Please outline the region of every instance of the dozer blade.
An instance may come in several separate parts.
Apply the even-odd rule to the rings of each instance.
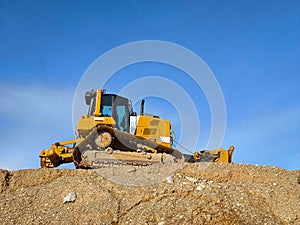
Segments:
[[[202,150],[199,152],[196,151],[189,162],[226,162],[231,163],[232,161],[232,155],[234,151],[234,146],[230,146],[228,150],[224,150],[223,148],[219,148],[214,150]]]

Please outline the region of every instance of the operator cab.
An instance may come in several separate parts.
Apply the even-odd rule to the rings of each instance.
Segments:
[[[100,116],[103,117],[111,117],[115,120],[117,129],[121,131],[129,133],[130,129],[130,115],[132,115],[132,104],[130,100],[121,96],[119,96],[115,94],[106,94],[102,92],[101,97],[100,112]],[[89,107],[88,116],[93,116],[95,115],[96,107],[96,99],[97,95],[95,91],[90,91],[92,92],[86,92],[85,99],[86,97],[86,102]]]

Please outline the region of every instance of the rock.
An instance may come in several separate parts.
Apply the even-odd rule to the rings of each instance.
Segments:
[[[72,192],[70,193],[64,197],[63,202],[64,204],[68,202],[74,202],[76,199],[76,193]]]
[[[128,173],[131,173],[136,172],[136,168],[130,168],[128,171]]]
[[[197,178],[189,177],[190,176],[185,176],[185,178],[189,181],[193,183],[196,183],[197,182]]]
[[[214,183],[214,181],[210,180],[206,182],[210,185]]]
[[[196,188],[196,190],[201,191],[206,187],[206,186],[202,184],[198,184]]]
[[[166,178],[167,182],[168,183],[174,183],[173,178],[170,176],[169,176]]]
[[[212,215],[208,214],[207,216],[206,214],[206,219],[208,220],[212,220]]]

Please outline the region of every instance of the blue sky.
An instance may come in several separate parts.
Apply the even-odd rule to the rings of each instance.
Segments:
[[[88,66],[101,55],[113,48],[129,42],[144,40],[162,40],[176,43],[191,50],[202,58],[214,73],[223,91],[227,109],[227,128],[223,146],[235,145],[234,162],[264,165],[272,165],[288,169],[299,169],[300,161],[300,91],[299,87],[300,79],[300,1],[294,1],[123,1],[28,1],[0,0],[0,98],[1,150],[0,168],[15,169],[34,168],[39,166],[39,151],[57,141],[72,139],[72,102],[77,85]],[[172,67],[155,63],[145,63],[131,66],[120,71],[107,84],[107,89],[116,92],[133,79],[151,75],[157,75],[171,79],[188,89],[195,99],[201,122],[201,133],[198,144],[202,147],[209,135],[210,123],[210,112],[205,97],[195,90],[192,81],[179,71]],[[156,98],[149,98],[146,104],[147,110],[169,119],[174,123],[178,133],[180,133],[179,119],[171,105]]]

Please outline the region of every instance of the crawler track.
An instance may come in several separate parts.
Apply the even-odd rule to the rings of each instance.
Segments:
[[[126,133],[107,126],[99,126],[92,131],[75,149],[74,156],[74,163],[77,168],[99,168],[106,167],[110,165],[118,166],[121,165],[144,166],[160,163],[164,164],[167,163],[175,163],[184,161],[184,156],[178,150],[161,145],[158,144],[149,140]]]

